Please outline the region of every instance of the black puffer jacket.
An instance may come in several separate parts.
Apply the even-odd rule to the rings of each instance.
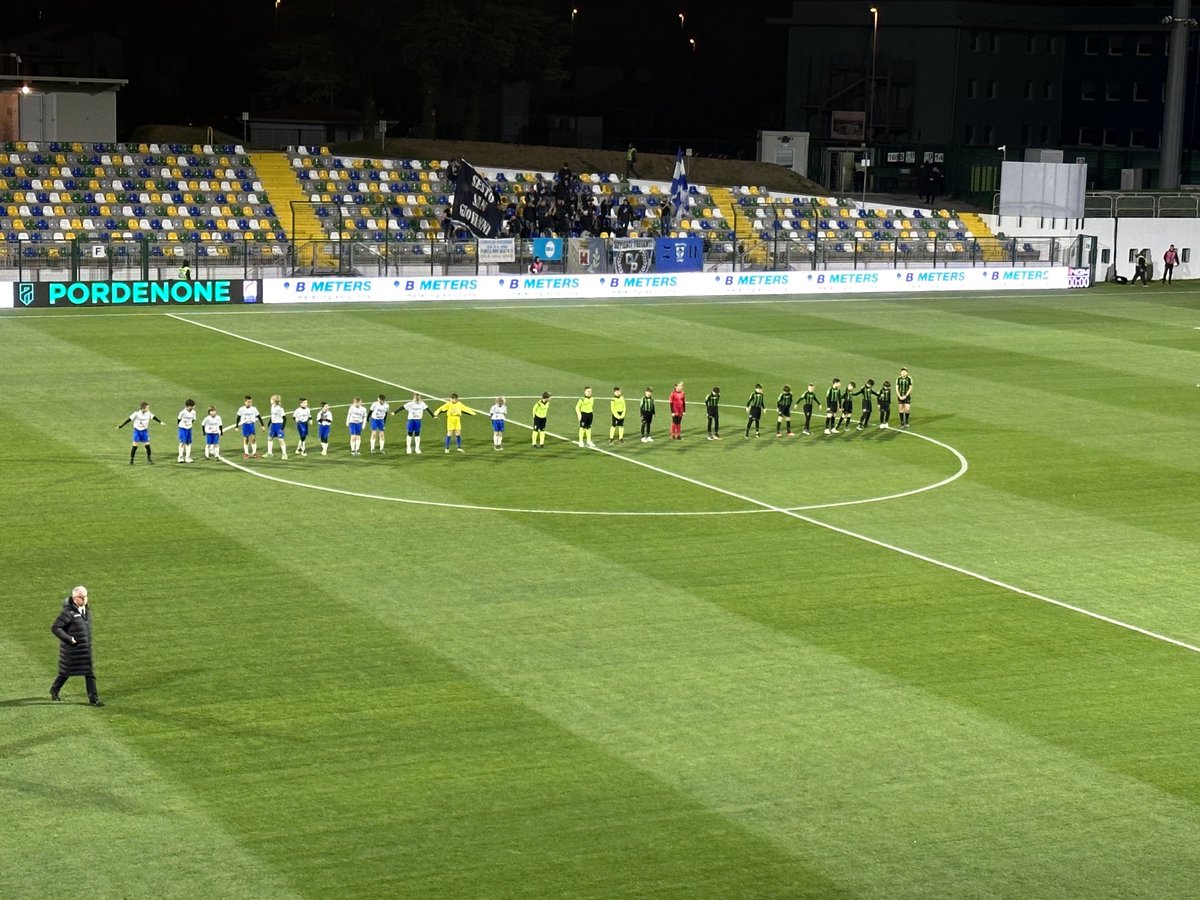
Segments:
[[[63,610],[50,629],[60,641],[59,662],[59,674],[66,676],[93,675],[91,624],[90,612],[86,607],[80,608],[70,602]]]

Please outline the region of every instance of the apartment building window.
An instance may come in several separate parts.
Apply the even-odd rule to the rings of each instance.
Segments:
[[[1149,102],[1151,93],[1151,89],[1149,83],[1139,82],[1133,83],[1133,100],[1136,102]]]
[[[972,32],[970,48],[973,52],[980,52],[985,48],[986,37],[983,32]]]
[[[1145,129],[1135,128],[1130,131],[1130,147],[1135,148],[1145,148],[1147,145],[1147,133]]]
[[[1138,35],[1136,41],[1136,55],[1142,57],[1148,57],[1153,55],[1154,39],[1152,35]]]
[[[1027,38],[1027,53],[1033,54],[1038,51],[1038,37],[1035,35],[1029,35]]]
[[[1058,42],[1057,37],[1052,36],[1047,39],[1047,52],[1052,55],[1057,54]]]
[[[965,144],[972,145],[977,142],[976,137],[977,133],[977,129],[975,125],[971,124],[966,126],[965,131]]]
[[[979,80],[972,78],[967,80],[967,99],[979,99]]]
[[[1041,143],[1045,146],[1049,146],[1053,143],[1052,136],[1052,130],[1050,124],[1043,124],[1040,128]]]
[[[1079,129],[1078,143],[1082,145],[1093,145],[1097,144],[1098,132],[1097,128],[1093,126],[1086,126]]]
[[[1027,124],[1023,124],[1021,128],[1021,141],[1024,146],[1031,146],[1032,131],[1031,126]]]
[[[1123,142],[1122,140],[1124,133],[1122,129],[1106,127],[1103,130],[1103,146],[1118,146]]]
[[[1084,80],[1081,85],[1080,99],[1084,101],[1092,101],[1096,99],[1096,85],[1095,81],[1089,80]]]
[[[1119,35],[1113,35],[1109,37],[1108,46],[1108,56],[1122,56],[1124,53],[1124,43],[1123,36]]]
[[[983,143],[986,145],[990,145],[995,143],[994,128],[992,125],[986,125],[983,129]]]
[[[1105,95],[1106,101],[1120,101],[1120,86],[1119,82],[1109,81],[1105,85]]]
[[[1043,87],[1043,99],[1049,101],[1054,100],[1054,82],[1051,80],[1045,80]]]
[[[1096,35],[1086,35],[1084,43],[1084,55],[1098,55],[1100,46],[1100,38]]]
[[[994,79],[988,80],[988,95],[989,99],[996,100],[999,96],[998,82]]]
[[[1031,79],[1025,81],[1025,92],[1024,96],[1026,100],[1030,100],[1034,99],[1035,93],[1035,82]]]

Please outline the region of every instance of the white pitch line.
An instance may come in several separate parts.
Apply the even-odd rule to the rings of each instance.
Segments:
[[[743,515],[760,515],[772,511],[758,508],[717,511],[669,511],[571,510],[540,508],[520,508],[480,505],[443,501],[422,500],[361,492],[297,481],[273,475],[235,463],[229,458],[222,456],[220,461],[233,468],[258,478],[290,486],[363,499],[448,509],[509,513],[589,517],[640,517],[644,518]]]
[[[674,479],[745,502],[753,506],[780,514],[926,563],[1028,598],[1036,600],[1199,654],[1200,647],[1082,607],[1022,588],[977,572],[856,532],[802,514],[734,491],[704,482],[686,475],[659,467],[633,457],[625,456],[598,447],[593,451]],[[414,389],[332,363],[173,314],[166,314],[171,318],[311,362],[405,390]],[[897,430],[896,434],[905,435],[904,431]]]
[[[567,510],[550,508],[520,508],[482,505],[444,501],[430,501],[361,492],[309,483],[280,477],[237,464],[226,457],[220,457],[221,461],[235,469],[262,479],[290,486],[363,499],[451,509],[526,514],[599,517],[709,517],[733,515],[760,515],[777,512],[776,508],[758,507],[749,509],[678,511]],[[960,462],[960,468],[956,473],[939,482],[898,493],[876,497],[781,508],[787,513],[877,503],[911,496],[944,486],[958,479],[967,471],[968,465],[964,456],[951,446],[917,433],[907,432],[910,436],[919,438],[945,448],[955,455]],[[565,436],[546,432],[560,441],[570,442]],[[529,429],[523,423],[513,422],[515,426]]]

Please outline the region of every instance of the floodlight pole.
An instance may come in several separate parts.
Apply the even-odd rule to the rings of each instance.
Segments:
[[[1172,15],[1162,19],[1162,24],[1170,26],[1169,53],[1169,62],[1161,153],[1159,188],[1165,190],[1175,190],[1179,188],[1184,104],[1187,85],[1188,30],[1198,24],[1190,15],[1191,0],[1174,0]]]
[[[875,102],[878,26],[879,15],[877,7],[872,6],[869,10],[873,17],[871,73],[870,77],[868,107],[867,112],[867,125],[864,143],[864,161],[869,159],[868,148],[873,141],[873,125]],[[868,169],[864,167],[863,174],[863,202],[864,208],[867,186]]]

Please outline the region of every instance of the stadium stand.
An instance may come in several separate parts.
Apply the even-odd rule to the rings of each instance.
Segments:
[[[413,245],[390,253],[430,254],[429,244],[444,239],[444,217],[454,189],[448,161],[337,156],[324,147],[295,147],[283,153],[246,153],[241,146],[10,142],[0,146],[0,255],[56,259],[72,241],[111,245],[111,255],[125,255],[131,242],[148,242],[152,256],[181,256],[189,245],[205,257],[274,260],[313,269],[339,266],[338,243]],[[670,199],[670,183],[636,179],[628,182],[616,173],[584,172],[565,176],[574,209],[589,211],[591,218],[539,220],[540,234],[589,231],[604,236],[699,236],[716,252],[738,253],[744,265],[773,266],[837,261],[946,259],[1001,260],[1007,252],[979,217],[942,210],[876,207],[830,197],[771,194],[758,186],[714,187],[690,184],[685,207],[664,223],[663,212]],[[531,237],[528,221],[515,215],[535,196],[562,196],[555,180],[564,174],[479,167],[495,188],[512,234]],[[455,233],[455,255],[470,258],[476,250],[465,232]]]
[[[8,142],[0,156],[0,239],[7,242],[69,241],[79,238],[103,242],[147,237],[157,241],[231,242],[249,239],[258,242],[284,242],[287,238],[248,157],[240,147],[103,144]]]

